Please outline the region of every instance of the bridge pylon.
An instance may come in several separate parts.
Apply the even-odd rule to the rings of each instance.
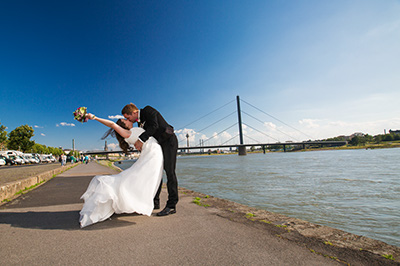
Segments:
[[[238,94],[237,97],[237,108],[238,116],[239,134],[240,145],[238,148],[238,154],[241,155],[245,155],[247,154],[246,150],[246,146],[243,145],[243,138],[242,123],[241,114],[240,103],[240,99]]]

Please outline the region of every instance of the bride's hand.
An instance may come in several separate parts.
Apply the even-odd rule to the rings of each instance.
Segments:
[[[134,145],[137,150],[140,151],[142,150],[143,143],[139,140],[137,140]]]
[[[91,120],[93,120],[95,117],[96,116],[90,113],[89,113],[85,115],[87,116],[86,117]]]

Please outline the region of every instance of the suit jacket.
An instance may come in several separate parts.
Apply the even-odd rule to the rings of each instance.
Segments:
[[[147,141],[150,136],[153,136],[160,143],[161,143],[169,139],[174,134],[174,130],[172,126],[167,123],[163,117],[157,110],[150,106],[147,106],[140,110],[140,121],[138,124],[146,131],[139,136],[139,137],[143,142]]]

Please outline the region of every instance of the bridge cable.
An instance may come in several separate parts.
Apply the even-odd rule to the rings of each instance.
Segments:
[[[266,134],[265,133],[258,130],[252,127],[245,123],[242,124],[245,124],[247,126],[260,133],[277,141],[280,142],[279,140],[272,137]]]
[[[250,139],[256,142],[258,142],[258,144],[261,144],[261,142],[250,137],[245,135],[245,137]]]
[[[221,144],[221,146],[227,143],[233,139],[239,136],[239,134],[237,134],[237,135],[228,140]]]
[[[261,112],[275,119],[285,125],[297,131],[310,138],[310,139],[314,139],[314,138],[303,132],[289,125],[275,117],[265,112],[251,104],[247,102],[242,99],[240,100],[247,104]]]
[[[212,137],[209,138],[202,142],[204,143],[215,137],[219,135],[225,131],[229,129],[238,124],[237,122],[235,123],[229,127],[225,129],[217,134],[212,136]],[[199,146],[194,146],[197,147]]]
[[[234,114],[237,112],[235,111],[233,112],[217,121],[202,129],[197,132],[204,132],[202,131],[212,126],[221,121],[225,119],[233,114]]]
[[[234,114],[237,112],[235,111],[233,112],[217,121],[198,131],[196,132],[198,133],[202,133],[203,131],[204,130],[212,126],[221,121],[225,119],[233,114]],[[183,139],[178,142],[178,143],[183,141],[186,139]]]
[[[295,138],[280,130],[276,128],[275,129],[275,130],[295,140],[299,141],[299,140]],[[242,114],[243,113],[262,123],[264,124],[265,122],[260,120],[253,116],[247,113],[242,110]]]
[[[221,109],[227,105],[237,100],[235,99],[222,106],[207,114],[186,125],[180,128],[181,129],[182,129],[198,121],[211,114]]]

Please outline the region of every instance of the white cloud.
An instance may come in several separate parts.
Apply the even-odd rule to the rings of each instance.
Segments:
[[[194,129],[190,129],[184,128],[185,129],[176,130],[175,133],[176,134],[179,141],[187,140],[187,133],[189,136],[189,140],[190,142],[194,142],[196,139],[196,135],[198,135],[198,134]]]
[[[219,135],[221,135],[221,139],[223,142],[221,143],[229,144],[225,142],[229,141],[230,143],[230,141],[233,136],[229,133],[225,131]]]
[[[34,128],[43,128],[43,127],[36,125],[34,125]]]
[[[207,139],[207,136],[205,134],[200,134],[202,135],[198,138],[203,140]]]
[[[70,123],[62,122],[56,125],[57,127],[62,126],[66,126],[73,127],[76,125],[74,123]]]
[[[270,122],[264,122],[264,126],[268,127],[269,129],[276,130],[277,127],[274,123]]]
[[[43,133],[39,134],[42,136],[47,136]]]
[[[109,150],[113,151],[118,150],[120,150],[119,145],[115,143],[109,143],[107,146]]]
[[[124,116],[120,115],[112,115],[107,117],[110,119],[124,119]]]
[[[316,122],[320,121],[316,119],[303,119],[298,122],[302,125],[303,125],[308,128],[318,128],[319,126],[320,125],[316,123]]]

